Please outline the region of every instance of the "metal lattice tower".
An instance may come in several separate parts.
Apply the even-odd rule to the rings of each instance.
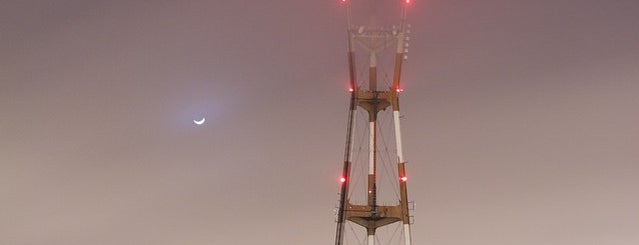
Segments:
[[[347,14],[349,79],[351,96],[350,103],[340,197],[337,209],[337,224],[335,245],[345,245],[345,237],[346,227],[350,225],[351,230],[362,229],[366,231],[366,238],[360,241],[370,245],[374,245],[377,239],[376,234],[378,228],[401,222],[401,237],[397,240],[403,241],[403,245],[411,245],[411,217],[409,213],[409,203],[407,195],[407,178],[401,140],[399,95],[402,90],[400,82],[401,78],[402,64],[405,59],[408,36],[406,20],[406,12],[411,0],[402,0],[402,8],[399,26],[388,27],[372,26],[354,26],[351,22],[351,5],[350,0],[341,0],[345,6]],[[399,193],[397,202],[389,205],[378,203],[379,194],[378,163],[378,146],[380,127],[377,116],[388,108],[392,108],[392,118],[395,143],[397,172],[397,178],[393,181]],[[355,137],[356,131],[356,116],[358,112],[364,112],[368,118],[368,160],[367,173],[360,173],[366,176],[365,203],[352,203],[350,197],[352,193],[353,160],[354,146],[360,139]],[[378,60],[380,55],[391,48],[395,48],[392,81],[391,87],[381,88],[378,84]],[[355,62],[356,55],[368,56],[369,61],[367,86],[358,86],[357,76],[358,72]]]

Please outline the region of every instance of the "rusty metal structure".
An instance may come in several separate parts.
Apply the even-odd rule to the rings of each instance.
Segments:
[[[351,0],[341,0],[346,9],[348,41],[348,59],[350,102],[344,158],[339,199],[336,211],[336,220],[337,224],[335,245],[351,244],[345,241],[348,231],[360,229],[363,237],[352,239],[362,244],[373,245],[386,242],[377,237],[378,229],[394,224],[401,235],[394,235],[392,243],[411,245],[411,204],[408,199],[406,165],[402,148],[399,96],[402,91],[401,82],[402,65],[406,57],[409,30],[406,22],[407,8],[411,0],[402,0],[401,12],[399,25],[388,27],[374,25],[366,26],[354,26],[351,19]],[[392,203],[386,204],[379,202],[381,194],[379,187],[380,158],[379,134],[381,130],[378,118],[381,113],[392,114],[392,128],[395,144],[392,156],[396,170],[389,171],[396,175],[392,184],[396,191],[396,198]],[[355,145],[366,146],[358,140],[367,143],[367,166],[359,169],[367,169],[366,173],[360,173],[362,182],[367,182],[358,190],[366,193],[359,195],[365,200],[352,200],[355,171],[353,159]],[[382,87],[377,81],[384,78],[378,74],[379,57],[389,52],[393,54],[385,57],[394,63],[392,69],[392,79],[387,77],[387,87]],[[356,121],[358,113],[368,119],[368,128],[364,127],[365,137],[356,137],[357,132]],[[359,72],[356,64],[356,58],[362,56],[368,59],[367,71]],[[363,74],[365,80],[358,80],[358,74]]]

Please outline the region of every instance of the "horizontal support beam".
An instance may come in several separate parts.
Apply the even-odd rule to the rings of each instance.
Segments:
[[[368,205],[355,205],[348,203],[345,208],[345,213],[346,219],[366,228],[371,229],[375,229],[382,226],[397,222],[402,221],[403,216],[402,207],[401,205],[393,206],[378,206],[372,207]]]

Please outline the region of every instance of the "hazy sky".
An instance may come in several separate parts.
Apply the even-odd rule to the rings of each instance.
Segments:
[[[11,0],[0,2],[0,244],[23,245],[322,244],[333,244],[335,226],[332,210],[337,201],[348,102],[344,10],[337,0],[213,1],[91,1],[83,0],[29,1]],[[639,0],[484,0],[414,0],[408,14],[412,28],[409,58],[405,66],[402,106],[405,155],[409,162],[409,198],[416,201],[413,244],[450,245],[470,244],[487,245],[639,245]],[[191,120],[206,116],[206,124],[196,127]],[[383,8],[369,8],[368,12],[387,13]],[[371,5],[393,1],[375,0]]]

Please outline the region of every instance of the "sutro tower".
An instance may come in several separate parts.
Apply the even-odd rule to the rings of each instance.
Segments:
[[[411,219],[407,194],[407,178],[401,140],[399,95],[402,91],[400,80],[403,61],[406,57],[408,27],[406,23],[406,12],[411,0],[402,0],[402,7],[399,25],[390,27],[374,26],[354,26],[351,21],[351,0],[341,0],[346,8],[347,15],[349,80],[351,96],[344,159],[340,196],[337,213],[336,245],[355,243],[373,245],[377,242],[383,244],[389,243],[411,245]],[[355,62],[357,56],[362,56],[370,62],[361,74],[368,68],[367,81],[358,81],[358,69]],[[392,79],[378,74],[378,64],[383,64],[383,57],[394,63]],[[395,152],[383,151],[389,148],[380,146],[380,137],[385,145],[384,136],[394,134]],[[368,118],[367,126],[358,127],[356,122],[358,117]],[[396,227],[385,231],[387,238],[380,238],[378,231],[392,226]],[[382,182],[381,174],[392,175],[391,181]],[[392,120],[392,133],[384,134],[385,126],[390,126]],[[361,162],[358,152],[363,148],[365,152]],[[393,162],[391,167],[382,166],[383,161]],[[378,78],[385,79],[386,85],[378,84]],[[380,122],[383,116],[393,119]],[[352,236],[346,233],[360,233]],[[380,70],[385,69],[380,65]]]

